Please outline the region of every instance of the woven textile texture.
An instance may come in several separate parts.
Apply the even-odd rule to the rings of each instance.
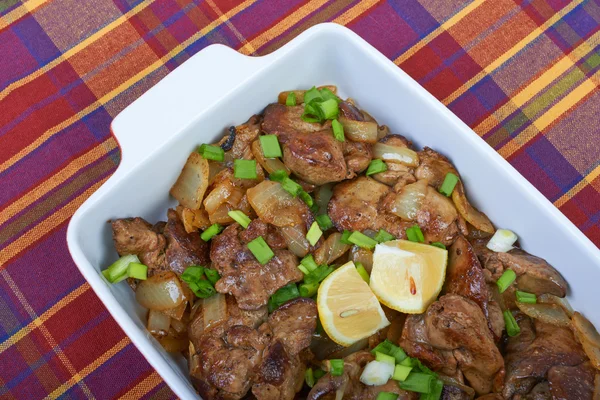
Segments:
[[[74,398],[174,398],[170,390],[126,337],[80,275],[67,250],[65,235],[70,215],[116,170],[121,152],[109,132],[110,121],[131,102],[197,52],[214,43],[222,43],[250,56],[272,52],[312,25],[329,20],[351,28],[396,63],[457,114],[528,179],[597,245],[600,241],[600,1],[498,0],[468,2],[461,0],[337,0],[243,0],[0,0],[0,399]]]

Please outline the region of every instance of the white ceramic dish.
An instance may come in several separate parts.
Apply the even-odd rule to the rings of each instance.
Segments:
[[[489,216],[496,225],[514,230],[527,251],[545,258],[561,272],[570,285],[569,301],[600,328],[600,312],[595,294],[600,277],[600,250],[527,181],[466,125],[417,83],[385,57],[350,30],[333,24],[322,24],[308,30],[274,53],[263,57],[250,58],[222,45],[209,46],[191,58],[128,107],[113,120],[112,129],[121,146],[123,160],[114,175],[80,207],[71,220],[67,236],[69,249],[81,272],[123,330],[176,394],[183,399],[199,398],[188,380],[185,360],[166,353],[145,329],[145,311],[136,304],[133,293],[125,283],[110,286],[100,277],[100,271],[116,259],[108,219],[139,215],[153,222],[166,219],[166,209],[175,203],[167,194],[189,154],[199,144],[220,138],[227,126],[241,123],[276,99],[280,91],[329,84],[337,85],[342,96],[352,97],[379,121],[388,125],[392,132],[404,134],[418,146],[430,146],[451,158],[462,175],[471,201]]]

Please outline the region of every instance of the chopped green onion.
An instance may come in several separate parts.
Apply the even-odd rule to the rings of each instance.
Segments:
[[[245,214],[242,211],[238,210],[228,211],[229,218],[230,217],[238,223],[245,229],[246,229],[251,222],[251,219]]]
[[[310,194],[303,190],[301,190],[298,195],[303,202],[310,208],[311,206],[312,208],[314,204],[314,200]]]
[[[222,231],[223,227],[218,224],[213,224],[203,232],[200,236],[202,240],[206,242],[210,240],[213,237],[218,234]]]
[[[270,180],[278,182],[282,182],[284,179],[288,177],[288,175],[285,170],[279,170],[272,172],[269,176]]]
[[[333,121],[332,119],[332,124],[333,134],[335,139],[341,142],[345,141],[344,129],[342,124],[336,119],[334,119]]]
[[[459,180],[458,176],[450,172],[448,173],[447,173],[441,186],[440,187],[439,192],[443,194],[448,197],[451,196],[452,193],[455,187]]]
[[[131,278],[142,280],[146,280],[147,278],[147,272],[148,268],[146,265],[139,263],[133,262],[129,264],[128,269],[128,277]]]
[[[307,234],[306,233],[306,238],[311,245],[313,246],[316,244],[323,234],[317,222],[313,222]]]
[[[219,279],[221,278],[219,272],[213,269],[206,268],[204,271],[205,274],[209,282],[214,286]]]
[[[305,381],[307,385],[311,388],[314,386],[315,382],[315,380],[313,370],[312,368],[307,368],[305,372]]]
[[[517,322],[514,317],[510,311],[511,310],[507,310],[503,312],[503,315],[505,323],[508,336],[512,337],[516,336],[520,334],[520,328]]]
[[[315,381],[319,380],[320,378],[326,374],[326,372],[321,369],[315,369],[314,372]]]
[[[370,163],[366,171],[366,175],[368,176],[386,171],[388,169],[386,164],[383,160],[379,159],[375,159],[370,162]]]
[[[341,101],[339,97],[332,92],[332,91],[325,87],[319,90],[321,96],[323,100],[327,100],[332,99],[336,101],[336,102],[340,102]]]
[[[224,150],[219,146],[212,145],[202,144],[199,149],[199,153],[204,157],[202,158],[218,161],[224,161]]]
[[[286,99],[286,106],[295,106],[297,105],[297,101],[295,92],[289,92]]]
[[[438,379],[436,379],[433,384],[431,392],[426,394],[423,394],[420,396],[420,400],[439,400],[441,397],[444,385],[442,380]]]
[[[398,394],[390,392],[379,392],[375,400],[397,400],[399,396]]]
[[[408,357],[405,352],[399,347],[395,345],[387,339],[377,345],[371,352],[374,356],[378,352],[389,355],[395,358],[397,364],[409,358]],[[409,366],[413,366],[410,363]]]
[[[400,362],[400,365],[406,366],[411,368],[415,366],[415,364],[412,358],[408,357],[406,358]]]
[[[127,278],[128,267],[130,263],[134,262],[139,263],[140,261],[136,255],[125,255],[120,258],[112,264],[106,270],[102,272],[106,279],[111,283],[116,283],[123,280]]]
[[[298,270],[299,268],[301,272],[305,275],[309,274],[311,272],[303,265],[301,264],[297,266]]]
[[[234,177],[240,179],[257,179],[256,164],[256,160],[234,159]]]
[[[259,137],[260,142],[265,159],[266,158],[273,158],[282,157],[282,153],[281,148],[276,135],[264,135]]]
[[[439,242],[434,242],[429,245],[436,247],[437,247],[441,249],[446,249],[446,247],[443,243]]]
[[[344,368],[344,361],[341,359],[331,359],[330,361],[329,359],[330,367],[331,367],[330,372],[332,376],[340,376],[343,374]]]
[[[394,371],[392,378],[393,379],[397,381],[405,381],[409,374],[412,370],[412,367],[409,367],[401,365],[396,365]]]
[[[373,239],[367,236],[360,232],[356,231],[351,233],[348,239],[351,243],[363,248],[371,250],[377,245],[377,242]]]
[[[255,239],[251,241],[247,244],[248,249],[250,250],[261,265],[264,265],[270,261],[274,257],[274,253],[262,237],[259,236]]]
[[[319,266],[304,277],[304,283],[318,283],[322,281],[332,272],[333,272],[333,268],[326,265]]]
[[[375,353],[376,361],[384,362],[393,365],[395,365],[395,358],[389,355],[385,354],[381,352],[377,352]]]
[[[210,297],[216,293],[216,291],[212,284],[207,280],[200,280],[196,282],[192,282],[188,284],[189,287],[194,293],[198,298],[206,298]]]
[[[323,214],[315,217],[315,219],[321,229],[321,230],[325,231],[333,227],[333,224],[330,218],[327,214]]]
[[[523,303],[536,304],[537,302],[537,297],[536,295],[532,293],[524,292],[517,290],[516,293],[516,298],[517,302]]]
[[[288,177],[286,172],[283,170],[279,170],[270,174],[269,178],[273,181],[279,182],[282,186],[284,190],[296,197],[303,192],[302,186],[297,183]]]
[[[368,284],[370,283],[370,277],[368,273],[361,262],[356,262],[355,264],[357,271],[363,280]]]
[[[380,229],[373,239],[380,243],[381,243],[393,240],[395,239],[395,236],[382,229]]]
[[[308,298],[314,296],[317,292],[319,287],[319,283],[314,282],[312,283],[303,283],[299,286],[299,290],[300,296]]]
[[[333,99],[329,99],[324,101],[314,103],[314,107],[318,110],[323,119],[330,120],[335,118],[339,115],[339,110],[337,101]]]
[[[188,283],[197,282],[201,280],[205,272],[205,268],[201,266],[188,266],[181,275],[180,277],[183,281]]]
[[[314,214],[318,212],[319,212],[320,208],[318,204],[315,202],[313,205],[309,206],[309,210]],[[312,197],[311,198],[312,200]]]
[[[344,244],[353,245],[353,243],[349,241],[349,238],[352,232],[348,231],[349,230],[344,230],[340,239],[340,242]]]
[[[433,389],[436,378],[435,376],[429,374],[417,372],[411,372],[405,380],[399,384],[401,389],[421,393],[430,393]]]
[[[499,292],[502,293],[514,282],[516,278],[516,274],[513,270],[509,269],[505,270],[501,277],[496,282],[499,289]]]
[[[301,261],[301,265],[303,265],[310,273],[318,268],[318,266],[314,260],[312,254],[308,254],[308,255],[304,257]]]
[[[406,228],[406,233],[408,240],[413,242],[422,243],[424,242],[424,236],[419,226],[415,224],[411,227],[407,229]]]
[[[312,101],[316,100],[320,101],[322,100],[322,96],[320,91],[314,86],[311,89],[307,90],[304,94],[304,103],[309,105]]]
[[[270,298],[268,303],[269,309],[269,313],[276,309],[280,306],[288,301],[296,298],[300,296],[298,289],[295,283],[291,283],[276,291]]]

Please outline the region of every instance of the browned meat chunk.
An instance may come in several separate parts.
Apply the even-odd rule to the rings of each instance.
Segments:
[[[587,362],[576,366],[554,366],[548,372],[548,379],[550,391],[553,399],[577,400],[592,399],[594,388],[594,378],[598,372]]]
[[[403,237],[406,228],[413,224],[404,222],[398,217],[389,213],[385,209],[385,197],[392,192],[391,188],[368,177],[359,177],[355,180],[339,183],[333,189],[333,194],[328,206],[328,214],[335,226],[339,230],[363,231],[367,229],[375,230],[384,229],[398,237]]]
[[[298,133],[313,133],[324,129],[324,127],[330,127],[330,122],[323,125],[318,123],[304,122],[301,117],[304,111],[304,105],[300,105],[291,107],[275,103],[269,105],[265,108],[262,125],[262,129],[265,133],[278,135],[280,142],[291,140],[294,135]]]
[[[167,240],[168,245],[165,253],[167,266],[173,271],[180,274],[189,266],[194,265],[207,265],[210,261],[208,257],[209,248],[207,243],[203,241],[197,233],[187,233],[183,224],[174,210],[170,209],[168,212],[168,221],[164,229],[164,234]]]
[[[443,182],[447,173],[452,173],[459,176],[458,172],[446,157],[426,146],[421,152],[418,152],[420,163],[415,172],[415,177],[419,180],[423,179],[428,180],[430,185],[434,186],[435,188],[439,188]]]
[[[251,144],[258,137],[260,130],[260,117],[255,115],[250,118],[246,123],[235,127],[235,139],[231,151],[233,158],[238,159],[253,159],[251,148]]]
[[[347,101],[343,101],[339,103],[340,116],[344,117],[351,120],[360,121],[364,121],[365,119],[364,115],[356,106],[351,103]]]
[[[303,374],[305,366],[300,360],[298,355],[289,355],[281,341],[275,341],[264,353],[262,362],[258,369],[256,381],[252,387],[252,394],[259,400],[292,400],[301,388],[303,383],[304,378]]]
[[[554,367],[561,366],[577,366],[586,360],[585,354],[569,329],[555,326],[537,320],[533,320],[521,313],[517,313],[515,317],[520,328],[521,332],[518,336],[510,337],[506,348],[506,379],[504,388],[502,392],[503,396],[508,399],[515,395],[524,395],[530,393],[535,385],[547,379],[549,370]]]
[[[348,138],[343,144],[343,152],[348,171],[351,173],[358,174],[367,169],[368,166],[372,159],[372,148],[370,144],[350,141]]]
[[[151,271],[165,268],[164,250],[166,246],[166,241],[163,235],[155,231],[149,223],[140,217],[119,219],[111,222],[113,233],[113,240],[117,251],[120,256],[132,254],[138,255],[140,261],[149,267]]]
[[[303,279],[303,274],[297,267],[298,262],[296,256],[287,250],[279,250],[274,247],[275,256],[264,266],[257,261],[246,245],[250,240],[255,239],[249,233],[244,231],[237,223],[229,226],[219,235],[212,239],[211,252],[211,259],[214,266],[222,277],[215,286],[218,292],[232,294],[236,299],[240,308],[246,310],[254,310],[266,305],[270,296],[280,288],[291,282],[297,282]],[[269,240],[269,235],[264,239]],[[271,246],[274,242],[267,243]]]

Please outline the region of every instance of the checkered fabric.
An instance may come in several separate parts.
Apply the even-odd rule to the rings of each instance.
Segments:
[[[77,270],[66,247],[65,234],[70,215],[116,170],[120,156],[118,145],[108,131],[111,120],[131,102],[198,51],[213,43],[222,43],[251,56],[272,52],[312,25],[330,20],[351,28],[401,67],[457,114],[527,178],[598,246],[600,242],[600,9],[599,1],[529,0],[495,0],[468,2],[461,0],[340,0],[336,1],[314,0],[194,0],[0,0],[0,399],[76,398],[171,398],[175,396],[118,327]]]

